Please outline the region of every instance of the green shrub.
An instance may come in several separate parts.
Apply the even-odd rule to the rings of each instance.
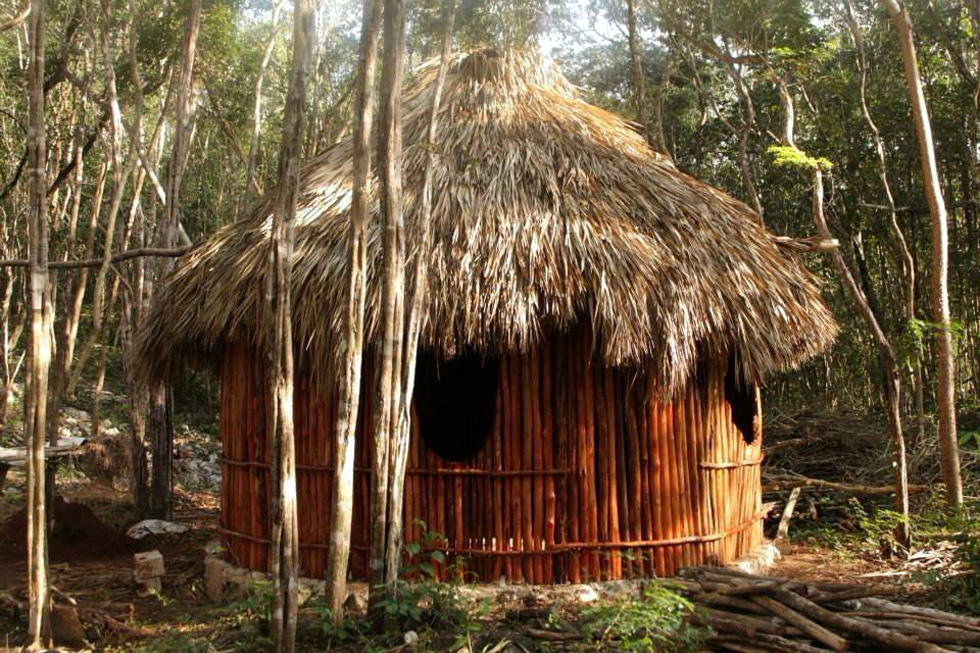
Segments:
[[[597,649],[636,652],[653,652],[683,653],[701,650],[710,631],[691,622],[694,608],[690,601],[658,583],[652,581],[644,587],[638,599],[627,597],[582,611],[582,629],[585,634],[595,640]]]

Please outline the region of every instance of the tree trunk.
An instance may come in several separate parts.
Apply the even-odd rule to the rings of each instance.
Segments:
[[[408,302],[401,383],[400,413],[397,417],[395,438],[389,467],[388,528],[385,579],[388,595],[396,593],[401,556],[403,526],[402,517],[404,480],[411,429],[411,411],[419,336],[422,322],[422,312],[427,286],[428,261],[431,248],[431,223],[434,170],[436,157],[435,148],[442,91],[449,63],[456,8],[455,0],[446,0],[440,65],[431,101],[426,146],[427,154],[418,227],[422,241],[416,253],[411,298]]]
[[[106,102],[110,119],[109,155],[111,160],[112,190],[109,208],[106,218],[102,262],[96,274],[91,305],[92,326],[80,352],[78,363],[69,378],[66,390],[67,396],[74,397],[83,371],[91,355],[102,339],[104,332],[104,317],[111,314],[111,307],[105,307],[106,284],[109,274],[117,220],[127,183],[135,162],[134,152],[130,152],[124,161],[121,144],[122,120],[117,94],[114,68],[115,58],[111,50],[110,23],[111,9],[107,0],[101,2],[102,26],[100,36],[100,48],[106,80]]]
[[[833,264],[840,280],[860,316],[864,319],[878,350],[884,372],[883,385],[886,412],[893,449],[893,463],[896,511],[903,517],[896,530],[896,540],[903,546],[908,546],[911,538],[910,526],[906,453],[901,421],[900,401],[900,373],[893,349],[882,329],[863,292],[856,282],[839,249],[835,247],[830,253]],[[833,240],[825,219],[823,205],[823,177],[819,164],[813,166],[813,218],[819,235],[826,240]]]
[[[374,72],[377,53],[377,36],[381,15],[381,0],[365,0],[363,13],[353,141],[353,191],[350,230],[348,306],[345,321],[344,362],[340,384],[341,390],[335,436],[333,495],[330,520],[331,540],[326,581],[326,600],[335,624],[343,619],[343,604],[346,598],[346,577],[349,558],[353,503],[354,461],[363,351],[366,268],[366,226],[370,200],[368,186],[371,165],[370,134],[372,125]]]
[[[272,634],[275,651],[289,653],[294,651],[298,611],[299,544],[296,486],[296,466],[293,415],[293,377],[294,373],[290,290],[291,286],[294,226],[299,190],[306,97],[306,85],[314,40],[314,14],[312,0],[294,0],[293,53],[278,170],[279,185],[276,209],[273,214],[266,281],[266,328],[265,347],[268,364],[270,408],[267,427],[270,445],[269,459],[272,464],[273,495],[271,560],[273,577]]]
[[[380,202],[384,223],[383,247],[384,251],[382,303],[383,329],[374,415],[375,419],[372,447],[372,491],[370,499],[371,537],[369,559],[369,613],[378,617],[380,601],[385,592],[387,542],[388,494],[390,483],[390,462],[391,444],[396,440],[400,410],[404,325],[404,259],[401,160],[402,141],[400,107],[404,51],[404,0],[386,0],[383,20],[384,52],[380,93],[380,132],[378,136],[378,160],[381,178]]]
[[[134,278],[132,292],[125,295],[120,327],[123,334],[123,348],[126,355],[125,369],[130,388],[128,399],[130,418],[130,490],[136,519],[144,519],[150,515],[146,437],[146,412],[148,403],[146,389],[139,383],[134,381],[131,352],[133,334],[142,322],[144,305],[143,298],[144,261],[139,260],[134,267]],[[138,56],[137,20],[138,12],[136,0],[129,0],[129,60],[134,92],[134,123],[131,132],[131,139],[142,165],[137,188],[141,189],[143,180],[149,176],[155,188],[160,188],[154,170],[143,150],[142,114],[144,105],[142,88],[143,82],[140,74]],[[138,229],[140,235],[138,245],[145,246],[145,217]],[[156,145],[155,140],[160,131],[161,122],[154,131],[150,147],[152,153]],[[131,221],[135,217],[138,203],[134,202],[131,213]],[[166,112],[166,101],[161,111],[161,121]],[[134,191],[134,195],[139,198],[139,191]]]
[[[653,136],[647,127],[646,112],[645,83],[639,47],[639,38],[637,32],[637,26],[635,6],[635,0],[627,0],[627,16],[628,42],[630,57],[634,107],[637,121],[642,127],[648,143],[653,147],[662,151],[663,144],[654,142]]]
[[[948,257],[948,242],[946,209],[941,189],[928,112],[917,64],[911,21],[903,6],[896,0],[882,0],[899,36],[902,58],[918,143],[922,169],[923,183],[932,220],[932,309],[937,352],[938,376],[937,396],[940,455],[947,505],[959,510],[963,504],[963,494],[956,426],[955,401],[955,365],[950,323],[950,314],[947,285]]]
[[[262,123],[262,89],[265,72],[273,55],[275,42],[279,29],[278,23],[282,0],[277,0],[273,3],[270,25],[270,32],[252,89],[252,104],[253,108],[252,127],[246,163],[246,178],[242,196],[248,200],[254,199],[261,191],[255,177],[255,169]]]
[[[42,627],[47,625],[50,607],[48,581],[45,491],[45,449],[48,372],[51,356],[51,307],[49,299],[48,242],[46,207],[47,176],[44,83],[44,55],[45,0],[32,0],[29,24],[30,33],[28,166],[30,183],[29,251],[30,269],[30,370],[26,395],[25,430],[29,453],[26,469],[28,522],[27,529],[29,613],[26,649],[33,650],[44,648]]]
[[[179,218],[179,195],[181,182],[190,142],[193,105],[193,78],[196,50],[196,44],[201,18],[201,0],[190,0],[183,36],[181,64],[178,83],[177,115],[168,169],[165,212],[159,227],[159,246],[165,248],[173,247],[178,230]],[[152,449],[150,511],[153,516],[164,519],[170,519],[172,515],[172,494],[173,434],[170,407],[172,402],[170,389],[160,384],[149,392],[149,413],[147,433]],[[164,259],[156,264],[156,279],[163,279],[174,264],[169,259]]]
[[[47,424],[48,440],[52,446],[57,446],[59,437],[61,405],[69,368],[74,349],[74,338],[78,324],[72,320],[74,316],[74,305],[69,305],[55,323],[55,363],[49,377],[49,400],[47,412]],[[73,154],[76,161],[71,187],[71,211],[69,219],[69,232],[65,252],[65,261],[73,255],[77,229],[77,222],[81,204],[84,168],[82,131],[77,129],[74,141]],[[57,285],[56,274],[50,283]]]
[[[871,115],[866,96],[867,68],[863,36],[858,25],[850,0],[845,0],[846,19],[857,53],[857,60],[859,71],[859,97],[865,122],[870,130],[875,147],[878,174],[889,212],[892,235],[891,248],[896,265],[903,277],[905,300],[904,304],[907,327],[916,319],[915,308],[915,289],[916,277],[915,264],[905,236],[898,221],[898,215],[887,172],[884,143],[879,130]],[[923,439],[925,431],[925,422],[921,376],[921,360],[916,359],[911,365],[910,369],[915,397],[915,404],[917,419],[918,437]]]

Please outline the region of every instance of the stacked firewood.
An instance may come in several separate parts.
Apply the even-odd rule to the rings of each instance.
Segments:
[[[753,575],[733,569],[698,568],[685,570],[672,582],[700,608],[698,615],[714,632],[707,644],[713,649],[744,653],[771,652],[816,653],[822,651],[867,650],[910,651],[918,653],[937,653],[943,651],[980,651],[980,620],[934,609],[897,603],[881,597],[889,592],[879,588],[832,582],[807,583],[783,578]]]

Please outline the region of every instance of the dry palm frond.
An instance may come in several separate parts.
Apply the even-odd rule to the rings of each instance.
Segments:
[[[783,253],[747,206],[686,175],[652,151],[627,121],[580,100],[568,81],[534,55],[486,50],[453,56],[441,105],[435,163],[432,250],[423,254],[430,268],[420,345],[448,356],[465,349],[491,353],[522,348],[582,321],[591,322],[602,354],[610,364],[654,364],[666,389],[681,387],[700,356],[734,356],[746,380],[795,366],[824,349],[835,338],[836,326],[811,278],[791,253]],[[184,257],[159,293],[139,340],[137,353],[145,380],[169,376],[188,363],[213,360],[227,342],[245,340],[261,346],[260,312],[273,190],[248,218],[226,227]],[[311,160],[303,172],[293,268],[294,339],[307,366],[317,374],[333,374],[346,301],[352,147],[346,139]],[[404,97],[406,237],[411,267],[422,238],[416,227],[426,155],[425,130],[438,61],[421,66]],[[367,342],[375,341],[379,328],[382,223],[375,198],[368,229]]]

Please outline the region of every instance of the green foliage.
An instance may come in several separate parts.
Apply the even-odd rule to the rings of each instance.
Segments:
[[[478,619],[485,615],[487,606],[461,596],[458,590],[463,576],[464,561],[460,559],[442,569],[451,582],[435,581],[435,564],[445,564],[445,555],[435,547],[445,546],[446,539],[442,534],[429,530],[423,521],[415,520],[422,530],[422,543],[404,543],[403,549],[407,562],[401,568],[403,576],[415,580],[398,579],[393,595],[381,598],[377,604],[384,627],[381,631],[376,630],[376,623],[372,618],[356,619],[346,615],[338,624],[334,624],[329,609],[322,604],[314,603],[311,608],[316,616],[315,623],[319,624],[319,633],[336,645],[355,645],[362,651],[382,651],[400,643],[400,632],[414,631],[420,637],[417,650],[429,650],[429,644],[435,640],[451,640],[456,644],[450,650],[457,650],[478,627]]]
[[[639,598],[622,598],[613,602],[584,610],[581,615],[583,632],[595,641],[597,649],[636,652],[652,652],[679,653],[702,650],[709,631],[692,623],[694,607],[690,601],[657,582],[651,582],[645,585]]]
[[[452,565],[443,568],[447,578],[453,579],[451,583],[435,581],[435,566],[445,564],[445,555],[436,547],[448,545],[447,539],[440,533],[429,530],[424,521],[417,519],[414,523],[421,527],[421,543],[404,543],[403,550],[408,561],[402,568],[402,575],[409,578],[418,577],[416,583],[399,579],[393,596],[383,598],[379,604],[389,624],[397,624],[400,630],[431,630],[456,631],[468,621],[467,612],[461,608],[457,584],[462,579],[465,562],[460,556]]]
[[[956,570],[938,579],[943,587],[946,600],[952,607],[964,609],[980,615],[980,521],[975,517],[968,517],[964,515],[957,515],[950,519],[950,525],[954,531],[953,540],[956,545],[955,552]]]
[[[789,536],[796,541],[814,544],[826,549],[835,557],[846,558],[857,556],[874,558],[889,557],[900,550],[895,537],[896,528],[902,523],[902,515],[888,507],[877,504],[865,504],[855,497],[850,497],[843,508],[830,515],[822,507],[835,500],[832,496],[821,496],[816,499],[819,514],[827,513],[827,517],[812,521],[796,520]],[[919,527],[913,524],[913,532]]]
[[[771,146],[766,150],[773,158],[773,164],[778,167],[797,168],[810,170],[817,168],[825,171],[832,169],[832,164],[828,159],[821,157],[815,158],[808,155],[798,148],[790,146]]]
[[[271,584],[263,581],[246,586],[242,597],[208,614],[198,617],[201,621],[195,622],[188,617],[179,619],[182,627],[178,629],[171,629],[133,649],[138,653],[216,653],[220,652],[255,653],[270,650],[269,623],[271,599]]]

